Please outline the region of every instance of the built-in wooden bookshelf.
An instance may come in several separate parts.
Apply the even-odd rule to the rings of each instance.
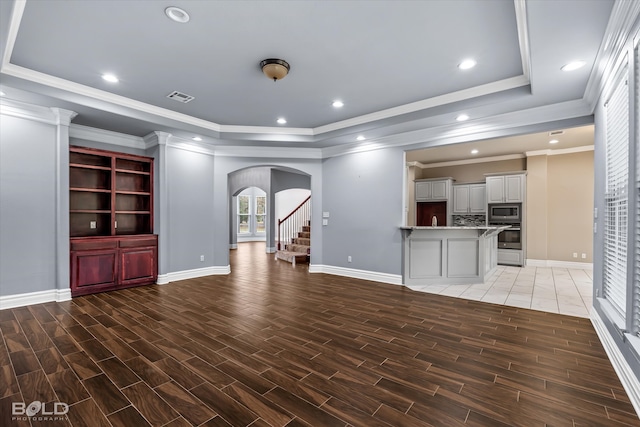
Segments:
[[[70,201],[71,270],[71,287],[73,296],[81,295],[124,287],[155,282],[157,275],[157,236],[153,236],[153,158],[74,146],[70,150],[70,170],[69,179]]]

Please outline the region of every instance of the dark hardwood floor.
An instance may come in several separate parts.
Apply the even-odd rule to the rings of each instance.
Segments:
[[[49,303],[0,311],[0,406],[2,426],[27,426],[29,420],[12,420],[11,402],[48,401],[47,411],[55,401],[70,404],[66,420],[31,420],[31,425],[116,426],[368,426],[640,426],[640,422],[607,357],[589,320],[585,319],[416,292],[396,286],[307,272],[307,264],[291,265],[264,253],[264,244],[241,244],[231,255],[232,274],[215,276],[81,297],[62,303]]]

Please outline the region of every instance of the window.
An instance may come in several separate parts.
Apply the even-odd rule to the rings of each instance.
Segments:
[[[627,82],[628,67],[624,66],[614,90],[610,98],[605,105],[606,136],[606,184],[605,191],[603,289],[604,295],[618,314],[625,318],[627,290],[626,282],[627,274],[627,248],[629,199],[628,194],[629,170],[629,92]]]
[[[635,212],[636,216],[635,231],[635,252],[634,269],[632,283],[633,288],[632,290],[634,317],[633,316],[632,330],[636,335],[640,336],[640,45],[637,41],[635,48],[634,57],[635,55],[635,86],[634,90],[635,106],[635,150],[636,158],[635,165],[636,171],[635,178],[635,193],[636,207]]]
[[[251,228],[250,201],[250,196],[246,195],[239,195],[237,199],[238,201],[238,233],[244,234],[251,233],[252,229]]]
[[[256,196],[256,204],[255,202],[256,209],[255,213],[256,223],[256,233],[265,233],[266,231],[265,225],[266,211],[266,196]]]

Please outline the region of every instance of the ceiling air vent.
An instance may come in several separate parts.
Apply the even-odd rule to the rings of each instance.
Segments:
[[[556,130],[558,131],[553,131],[549,132],[549,136],[556,136],[564,134],[564,130]]]
[[[173,91],[166,97],[177,101],[183,103],[187,103],[195,99],[195,97],[178,91]]]

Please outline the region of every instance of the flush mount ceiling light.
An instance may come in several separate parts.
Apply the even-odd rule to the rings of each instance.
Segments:
[[[553,139],[549,141],[549,144],[556,144],[560,141],[556,139]]]
[[[278,118],[277,121],[278,124],[282,124],[282,125],[287,123],[286,119],[284,118]]]
[[[336,108],[340,108],[344,106],[344,104],[343,102],[339,100],[335,100],[334,102],[333,100],[332,106]]]
[[[467,60],[463,60],[458,66],[458,68],[462,70],[466,70],[472,68],[477,64],[475,60],[471,59],[465,59]]]
[[[270,58],[261,61],[260,66],[263,72],[268,78],[273,80],[274,82],[283,78],[287,75],[290,69],[290,65],[286,61],[279,59],[274,58]]]
[[[472,151],[471,149],[471,154],[472,154],[474,155],[479,153],[479,150],[475,149],[473,149]]]
[[[465,114],[461,114],[456,117],[457,122],[458,121],[465,121],[469,119],[469,116]]]
[[[562,67],[561,68],[562,71],[573,71],[583,67],[587,63],[584,61],[574,61],[567,64]]]
[[[106,73],[108,74],[103,74],[102,77],[104,80],[112,83],[116,83],[120,81],[119,80],[115,75]]]
[[[165,8],[165,15],[170,19],[176,22],[181,23],[187,23],[190,19],[189,14],[184,10],[174,6]]]
[[[358,135],[360,136],[357,136],[356,140],[358,141],[362,141],[366,139],[363,135]]]
[[[202,141],[202,138],[197,136],[196,136],[192,138],[194,141]]]

